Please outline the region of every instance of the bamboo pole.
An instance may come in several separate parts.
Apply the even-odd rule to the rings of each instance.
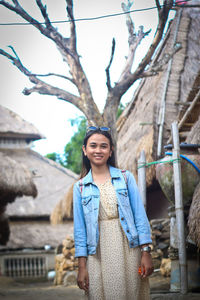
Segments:
[[[184,115],[180,121],[178,126],[179,130],[183,125],[188,116],[190,115],[197,102],[199,101],[200,97],[200,89],[199,91],[196,95],[194,99],[186,111]]]
[[[158,121],[158,137],[157,152],[157,156],[160,157],[162,153],[162,149],[163,135],[165,118],[166,102],[166,100],[168,88],[171,72],[173,60],[173,56],[172,56],[168,63],[167,71],[165,76],[164,85],[161,101],[159,114]],[[182,9],[178,11],[178,15],[177,19],[175,33],[174,31],[173,45],[175,45],[177,41],[178,32],[180,24],[182,13]]]
[[[139,160],[138,161],[138,186],[142,200],[142,201],[144,205],[146,211],[146,168],[145,166],[146,162],[145,151],[143,150],[142,149]]]
[[[179,258],[180,272],[180,290],[181,294],[186,294],[188,289],[187,272],[186,249],[185,241],[184,222],[183,198],[182,195],[182,187],[181,168],[180,161],[176,160],[180,158],[180,147],[179,142],[178,127],[177,122],[173,122],[172,125],[173,147],[173,159],[176,161],[173,161],[174,186],[175,198],[175,208],[177,225],[178,241]]]

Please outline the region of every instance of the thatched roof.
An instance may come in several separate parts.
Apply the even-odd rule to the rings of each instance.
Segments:
[[[23,195],[35,197],[37,196],[37,191],[35,183],[33,182],[33,178],[32,174],[28,168],[23,164],[16,162],[15,160],[0,152],[0,206],[3,206],[10,202],[13,202],[16,197],[22,197]]]
[[[6,249],[33,248],[37,249],[42,248],[46,245],[49,245],[53,247],[56,247],[61,244],[64,239],[65,239],[67,235],[73,235],[73,222],[68,222],[62,225],[53,226],[44,222],[38,223],[34,222],[27,224],[27,222],[19,222],[17,223],[10,223],[10,231],[11,231],[9,240],[6,246],[0,246],[0,250]]]
[[[2,152],[19,163],[24,165],[33,173],[34,177],[34,181],[38,191],[38,196],[34,199],[28,199],[24,196],[20,198],[17,198],[15,202],[7,206],[7,211],[6,211],[9,216],[26,217],[35,217],[50,216],[53,209],[57,203],[66,193],[71,185],[76,179],[77,175],[71,171],[61,166],[53,161],[42,156],[36,152],[29,149],[20,149],[18,150],[8,149],[6,150],[2,150]]]
[[[198,247],[199,249],[200,247],[200,183],[199,183],[195,190],[190,208],[188,221],[189,231],[189,235],[190,239],[192,239]]]
[[[62,224],[64,218],[72,218],[73,216],[73,188],[74,184],[72,184],[68,191],[63,197],[57,204],[51,214],[50,221],[51,219],[51,224],[55,224],[54,225],[58,224]]]
[[[200,247],[200,183],[199,183],[196,188],[195,190],[190,208],[188,220],[189,232],[189,237],[195,242],[199,249]],[[200,115],[199,118],[193,127],[188,136],[186,141],[187,143],[196,144],[200,144]]]
[[[167,142],[171,135],[171,123],[176,120],[179,121],[183,118],[183,108],[187,107],[194,100],[199,88],[197,82],[199,82],[200,67],[199,63],[200,59],[199,43],[200,37],[200,20],[199,16],[200,8],[177,9],[177,15],[171,23],[164,39],[153,60],[152,64],[158,64],[168,54],[172,53],[173,49],[175,43],[181,43],[182,47],[163,68],[162,72],[155,76],[143,79],[134,95],[132,100],[121,116],[118,121],[118,129],[119,133],[118,140],[118,158],[119,166],[131,170],[137,177],[137,160],[143,148],[146,154],[146,158],[148,162],[156,160],[162,156],[163,152],[163,147]],[[155,167],[147,168],[147,185],[150,186],[155,176]],[[189,128],[194,125],[200,112],[200,109],[193,120],[191,119]],[[187,133],[183,132],[181,141],[184,141]],[[161,156],[158,155],[158,148],[162,149]],[[200,107],[198,106],[194,109],[197,111]]]
[[[28,122],[23,119],[17,114],[10,110],[0,105],[0,137],[12,137],[25,138],[31,140],[37,140],[43,138],[45,137],[36,129],[34,125]]]
[[[37,196],[37,189],[35,183],[33,182],[33,178],[32,174],[28,168],[24,164],[20,164],[13,159],[4,154],[0,152],[0,244],[5,245],[9,238],[10,230],[7,216],[5,215],[6,205],[13,202],[17,197],[22,197],[23,195],[35,197]]]
[[[196,144],[200,144],[200,114],[199,117],[197,121],[193,127],[192,128],[186,140],[187,143]]]

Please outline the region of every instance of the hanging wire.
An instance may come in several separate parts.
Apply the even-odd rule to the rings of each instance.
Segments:
[[[156,6],[146,8],[131,10],[126,12],[116,13],[94,17],[83,18],[73,19],[72,21],[76,22],[85,21],[92,21],[101,19],[114,17],[131,13],[134,13],[146,11],[157,9],[157,6]],[[9,26],[26,25],[31,25],[38,24],[45,25],[45,22],[12,22],[10,23],[0,23],[0,26]],[[56,24],[67,23],[71,22],[71,20],[62,20],[58,21],[51,21],[50,23],[52,24]],[[175,4],[174,3],[173,8],[178,7],[180,7],[183,8],[188,6]],[[187,7],[200,7],[199,5],[190,6]],[[185,2],[188,2],[192,0],[190,0],[185,0]],[[165,5],[161,5],[162,8]]]

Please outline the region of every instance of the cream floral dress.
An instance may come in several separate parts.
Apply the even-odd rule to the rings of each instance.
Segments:
[[[94,255],[89,255],[87,263],[89,275],[89,291],[88,300],[146,300],[150,299],[149,292],[149,284],[148,279],[141,279],[138,273],[138,268],[140,264],[141,254],[139,247],[135,248],[131,248],[129,247],[127,238],[122,229],[118,216],[117,203],[115,190],[110,180],[102,184],[97,184],[100,191],[99,223],[99,232],[100,236],[96,254]]]

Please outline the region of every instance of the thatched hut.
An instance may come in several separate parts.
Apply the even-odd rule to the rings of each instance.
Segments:
[[[0,152],[0,244],[6,244],[9,238],[10,231],[7,216],[5,215],[6,205],[13,202],[17,197],[21,197],[25,195],[35,197],[37,196],[37,189],[35,184],[33,180],[32,172],[24,165],[20,164],[1,151]],[[6,147],[11,147],[12,143],[18,144],[20,145],[29,143],[31,139],[32,140],[42,137],[36,129],[35,130],[33,125],[26,122],[18,116],[10,111],[6,108],[0,106],[0,150]],[[31,131],[32,133],[31,137],[29,137]]]
[[[200,113],[199,98],[200,68],[199,62],[200,58],[199,44],[200,36],[200,17],[199,19],[200,8],[179,8],[174,19],[170,24],[163,41],[152,62],[155,68],[163,62],[166,56],[172,53],[176,44],[181,45],[181,49],[172,56],[167,65],[162,66],[163,70],[155,76],[149,77],[142,80],[130,103],[118,121],[119,140],[118,147],[118,155],[119,165],[130,170],[137,176],[137,160],[142,149],[144,148],[148,162],[156,160],[163,155],[163,146],[167,143],[171,136],[171,123],[176,120],[181,123],[180,132],[181,141],[185,141],[189,131],[197,120]],[[155,169],[150,167],[147,171],[147,183],[150,187],[155,177]],[[189,108],[188,117],[183,120],[183,116]],[[195,101],[194,107],[191,111],[191,104]]]
[[[12,185],[14,191],[14,183],[15,181],[16,194],[17,198],[14,203],[10,194],[6,212],[10,219],[11,237],[8,246],[12,248],[21,247],[21,241],[18,247],[15,241],[12,245],[12,239],[17,235],[13,233],[16,229],[16,222],[27,221],[26,228],[30,225],[33,231],[34,221],[42,220],[46,222],[46,226],[49,222],[50,214],[57,203],[67,192],[69,188],[76,178],[76,175],[71,171],[63,167],[55,162],[44,157],[30,148],[32,142],[43,137],[33,125],[26,121],[16,114],[8,109],[0,106],[0,114],[1,118],[0,127],[0,158],[4,159],[1,167],[5,174],[5,176],[0,176],[2,183],[1,187],[5,189],[10,185],[10,193]],[[27,230],[24,230],[24,240],[30,240],[26,236]],[[29,247],[32,245],[24,243],[24,247]],[[10,164],[10,169],[6,169],[6,164]],[[35,199],[28,196],[34,195]],[[24,177],[20,176],[24,171]],[[38,193],[36,194],[36,188]]]
[[[55,162],[44,157],[31,149],[32,142],[43,137],[33,125],[29,123],[13,112],[1,106],[0,107],[0,161],[2,161],[0,179],[0,188],[4,193],[4,200],[0,199],[0,203],[7,204],[6,209],[6,213],[9,218],[10,236],[7,244],[1,242],[0,251],[0,268],[4,275],[13,268],[11,273],[19,276],[26,273],[14,269],[25,263],[24,268],[31,269],[29,273],[35,276],[34,271],[35,265],[39,266],[42,275],[46,274],[46,268],[54,268],[54,250],[65,238],[67,234],[72,234],[73,225],[71,220],[66,221],[65,224],[58,226],[51,226],[50,221],[50,215],[53,209],[59,201],[67,192],[69,188],[76,179],[76,174],[64,168]],[[26,248],[26,257],[21,250]],[[45,248],[50,249],[47,256]],[[5,213],[2,219],[5,224]],[[5,212],[5,205],[1,212]],[[6,230],[4,225],[4,235]],[[34,196],[34,199],[29,196]],[[7,225],[7,231],[9,230]]]
[[[3,148],[13,148],[13,144],[15,144],[15,148],[25,147],[30,146],[29,144],[36,140],[38,140],[45,137],[37,130],[37,129],[34,125],[29,122],[26,121],[17,114],[7,108],[0,105],[0,147]]]
[[[195,190],[190,208],[188,221],[189,231],[189,236],[190,238],[198,247],[200,250],[200,183],[199,183]]]
[[[35,197],[37,196],[37,191],[35,183],[33,182],[33,178],[32,174],[25,165],[17,163],[17,162],[8,156],[0,152],[0,205],[3,206],[14,201],[16,197],[22,197],[23,195]]]
[[[133,98],[117,122],[119,136],[118,139],[118,161],[120,167],[128,169],[134,173],[137,179],[137,163],[141,150],[145,151],[147,162],[151,162],[156,161],[162,157],[164,153],[163,146],[171,142],[171,123],[178,120],[180,137],[181,142],[185,141],[200,114],[200,94],[199,90],[200,76],[200,67],[199,63],[200,59],[199,43],[200,37],[200,17],[199,19],[200,8],[178,8],[175,17],[170,23],[164,38],[151,64],[155,70],[162,64],[162,71],[155,76],[144,78],[141,82],[135,93]],[[159,217],[150,213],[157,210],[160,216],[161,207],[166,217],[168,204],[155,178],[155,167],[153,166],[146,169],[146,174],[148,191],[147,208],[150,218]],[[163,62],[168,55],[170,58],[167,64],[163,66]],[[175,47],[181,47],[181,49],[172,55]]]
[[[200,82],[200,54],[199,50],[200,30],[199,8],[178,8],[174,19],[170,23],[164,38],[156,53],[151,65],[153,65],[155,70],[160,68],[167,56],[171,57],[167,65],[162,65],[162,71],[155,76],[142,79],[132,99],[118,120],[117,124],[118,136],[117,154],[119,167],[130,170],[137,177],[137,163],[141,150],[145,150],[146,158],[146,162],[152,162],[162,157],[163,153],[163,146],[171,140],[171,123],[175,120],[179,121],[181,141],[185,141],[189,132],[196,121],[200,113],[199,96],[198,94]],[[167,215],[168,202],[160,189],[159,185],[155,178],[155,167],[146,168],[147,174],[147,179],[148,195],[147,204],[148,214],[150,218],[163,217]],[[52,215],[54,221],[59,223],[64,216],[72,216],[72,193],[70,190],[55,208]],[[174,51],[177,46],[182,48],[173,55]]]
[[[53,161],[49,159],[44,157],[38,153],[30,149],[23,149],[19,150],[13,149],[8,149],[6,150],[1,150],[4,152],[10,157],[15,159],[18,163],[22,163],[28,167],[34,175],[34,181],[38,191],[38,196],[34,199],[28,199],[26,196],[22,197],[12,204],[8,205],[7,209],[7,213],[11,219],[28,218],[44,218],[48,220],[53,208],[57,203],[67,192],[69,188],[76,178],[76,174]]]
[[[51,219],[51,223],[55,225],[58,224],[62,224],[64,219],[67,218],[73,218],[73,188],[74,184],[72,184],[68,191],[56,205],[51,214],[50,219]]]
[[[33,181],[31,172],[23,165],[19,164],[8,156],[4,155],[0,152],[0,244],[4,245],[8,242],[10,232],[9,228],[8,219],[5,214],[6,206],[8,203],[12,203],[17,197],[21,197],[24,195],[35,197],[37,196],[37,190],[35,185]]]
[[[196,188],[194,192],[192,202],[190,206],[189,216],[188,218],[189,236],[190,238],[198,247],[200,250],[200,183],[199,183]],[[196,144],[200,144],[200,115],[198,120],[192,128],[186,140],[187,143]]]
[[[200,114],[199,117],[197,121],[192,128],[186,140],[187,143],[194,144],[200,144]]]

